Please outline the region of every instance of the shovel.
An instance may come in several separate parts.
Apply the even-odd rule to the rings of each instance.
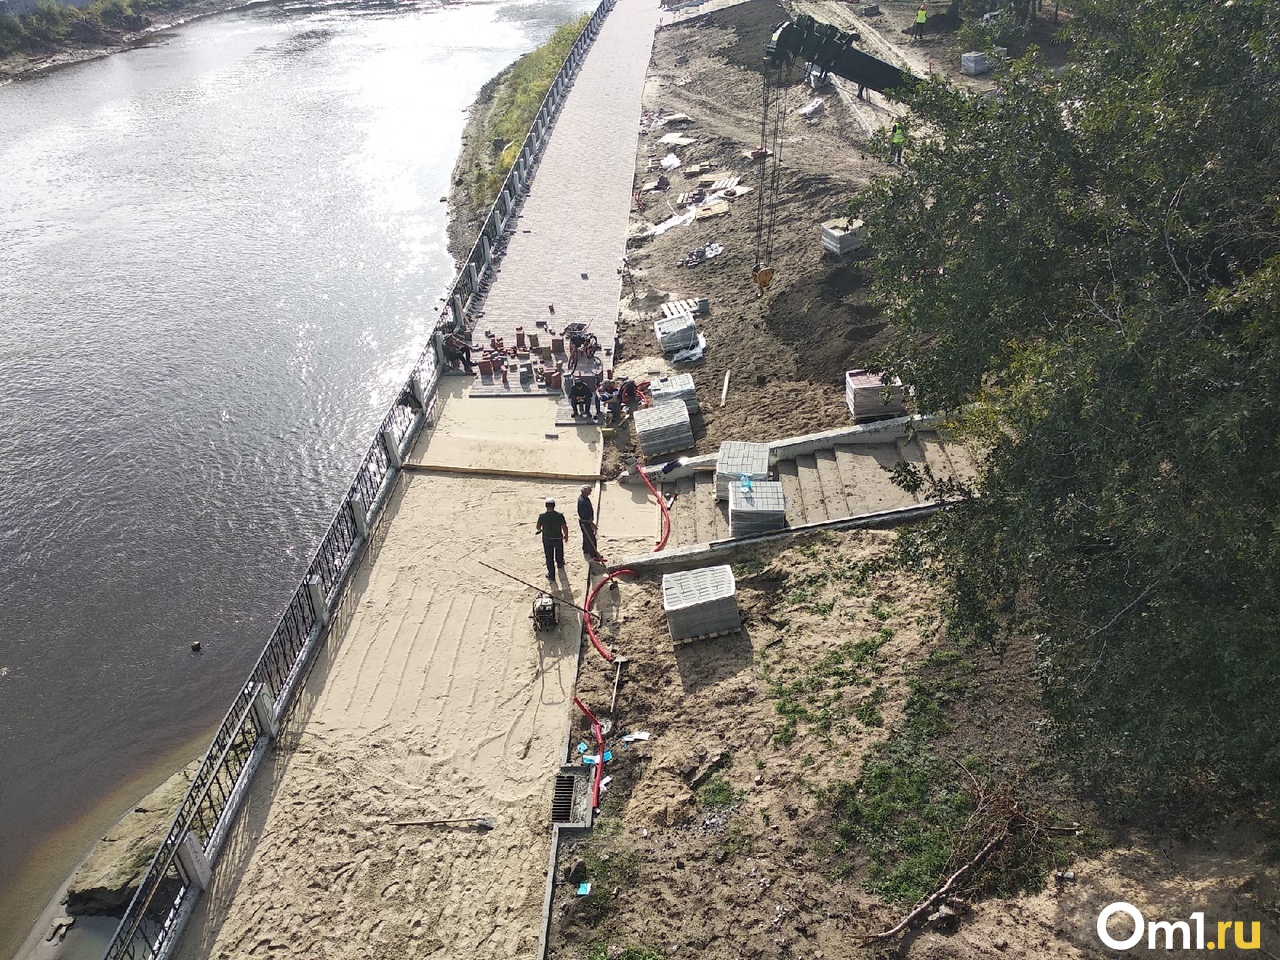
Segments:
[[[391,826],[414,826],[460,824],[471,824],[482,830],[493,830],[496,826],[496,822],[493,818],[485,816],[446,819],[399,821],[391,822]]]

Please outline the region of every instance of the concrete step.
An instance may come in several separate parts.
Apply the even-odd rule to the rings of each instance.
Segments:
[[[804,505],[805,523],[818,523],[830,519],[826,508],[825,497],[814,454],[803,454],[795,458],[801,495]]]
[[[805,506],[798,476],[798,468],[795,460],[780,460],[777,464],[777,471],[778,477],[783,486],[783,490],[787,503],[787,515],[788,525],[793,527],[803,524],[805,520]]]
[[[676,483],[677,498],[671,509],[673,524],[679,523],[679,538],[677,541],[674,529],[671,540],[681,545],[690,545],[702,542],[697,526],[695,493],[695,480],[691,477],[679,479]]]
[[[814,453],[818,475],[822,486],[827,514],[830,520],[841,519],[850,516],[848,501],[838,467],[834,450],[819,450]]]
[[[926,464],[937,482],[944,484],[954,483],[957,478],[949,456],[944,448],[940,437],[936,433],[929,432],[918,434],[917,439],[923,451]]]
[[[695,490],[693,495],[699,542],[705,543],[728,538],[727,506],[716,501],[715,496],[715,476],[713,472],[695,474]]]
[[[846,485],[852,516],[884,511],[910,505],[916,502],[914,497],[892,483],[891,471],[900,458],[896,443],[858,444],[836,446],[837,462],[844,476],[853,478]]]
[[[953,469],[955,475],[960,482],[967,485],[973,485],[978,478],[979,471],[975,457],[967,447],[940,437],[940,444],[942,449]]]

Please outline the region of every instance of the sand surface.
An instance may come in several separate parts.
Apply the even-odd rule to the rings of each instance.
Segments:
[[[558,632],[535,639],[528,617],[534,591],[477,564],[479,558],[531,582],[543,580],[541,548],[533,524],[549,489],[571,507],[576,487],[548,488],[543,482],[406,477],[390,509],[372,567],[359,574],[330,645],[315,666],[269,770],[260,774],[247,810],[182,945],[183,958],[260,956],[333,957],[455,956],[505,958],[532,956],[536,949],[549,838],[550,785],[566,742],[580,624],[567,606]],[[570,546],[568,570],[556,585],[557,594],[581,604],[586,565]],[[390,825],[393,820],[493,816],[497,829]]]

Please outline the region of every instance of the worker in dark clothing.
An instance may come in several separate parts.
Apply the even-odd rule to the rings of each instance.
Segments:
[[[619,422],[621,411],[621,392],[613,382],[605,380],[601,383],[596,392],[597,400],[607,412],[605,419],[606,424]]]
[[[547,579],[554,581],[556,567],[563,569],[565,565],[564,544],[568,534],[567,522],[564,516],[556,510],[556,500],[548,496],[545,501],[545,512],[540,515],[537,521],[536,529],[542,536],[545,557],[547,568]]]
[[[461,364],[468,375],[473,374],[473,362],[471,358],[470,344],[456,333],[452,333],[445,337],[443,344],[443,352],[446,362],[451,366]]]
[[[916,16],[914,28],[914,35],[916,39],[923,40],[927,17],[926,6],[922,3],[919,7]]]
[[[600,556],[598,549],[597,526],[594,520],[594,512],[591,499],[592,485],[584,484],[581,489],[577,504],[578,518],[583,540],[583,555],[589,560],[604,563],[604,558]]]
[[[588,416],[593,393],[591,389],[580,376],[575,376],[574,381],[568,393],[572,408],[572,416],[576,418],[580,416]]]

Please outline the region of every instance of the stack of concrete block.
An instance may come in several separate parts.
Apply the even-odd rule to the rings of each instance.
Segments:
[[[699,406],[696,396],[693,375],[685,373],[661,378],[651,381],[650,388],[650,394],[655,405],[676,400],[683,402],[691,413],[699,411]]]
[[[905,415],[904,392],[902,382],[896,377],[888,386],[882,381],[881,375],[858,369],[846,372],[846,401],[855,422]]]
[[[654,332],[664,353],[671,353],[686,349],[696,344],[698,333],[695,320],[688,314],[679,314],[672,317],[660,320],[654,322]]]
[[[688,409],[685,403],[678,399],[637,410],[633,416],[638,440],[645,457],[687,449],[694,444]]]
[[[728,500],[730,485],[743,483],[745,477],[747,486],[769,478],[770,457],[768,444],[733,441],[725,441],[721,446],[717,457],[715,479],[717,500]]]
[[[736,585],[730,565],[712,567],[683,571],[664,575],[662,583],[664,607],[672,640],[676,641],[741,629],[741,619],[736,600]]]
[[[731,484],[729,488],[729,524],[731,537],[748,537],[786,528],[786,503],[782,483],[778,481],[760,481],[753,483],[749,489],[743,489],[742,484]]]
[[[964,52],[961,57],[961,73],[972,77],[990,72],[991,66],[985,53],[980,51]]]
[[[844,255],[860,248],[863,244],[865,236],[865,226],[862,220],[843,218],[838,218],[822,223],[821,228],[821,242],[824,249],[838,255]]]

